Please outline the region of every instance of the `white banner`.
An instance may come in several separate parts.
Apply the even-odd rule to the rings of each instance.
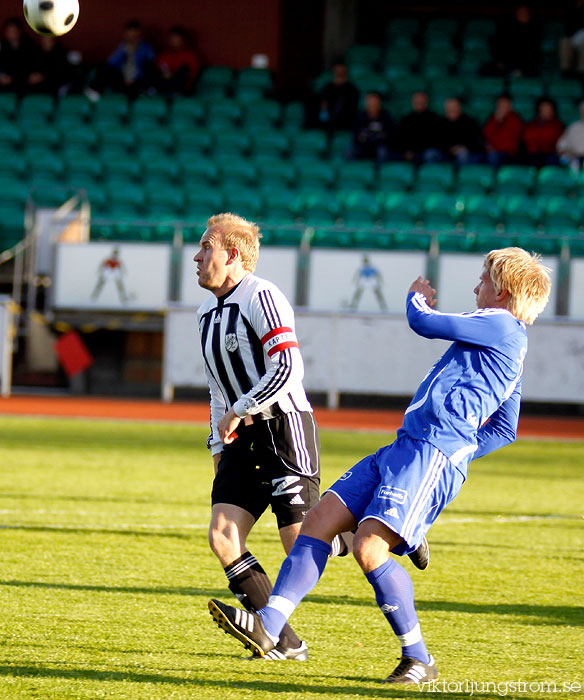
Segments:
[[[310,263],[308,309],[331,311],[357,310],[361,312],[379,311],[402,312],[405,307],[404,292],[418,275],[426,275],[426,257],[424,253],[320,249],[311,250]]]
[[[445,341],[424,339],[411,331],[404,316],[349,314],[337,315],[296,312],[297,332],[305,366],[305,386],[308,392],[327,392],[330,406],[335,404],[339,393],[396,396],[411,396],[430,367],[443,353],[449,344]],[[529,328],[529,346],[523,381],[523,398],[530,401],[584,403],[584,324],[545,320]],[[171,399],[173,386],[207,387],[194,310],[177,307],[169,310],[166,316],[164,364],[164,398]]]
[[[4,397],[10,396],[12,368],[12,323],[11,298],[2,296],[0,299],[0,395]]]
[[[168,303],[171,247],[165,244],[115,243],[96,242],[84,244],[59,244],[56,248],[56,262],[54,306],[61,308],[96,310],[132,310],[154,311],[164,309]]]
[[[569,304],[569,315],[571,318],[584,319],[584,259],[573,259],[571,262],[570,285]]]
[[[276,284],[289,300],[295,300],[297,258],[298,254],[296,249],[281,247],[270,248],[261,246],[255,274]],[[184,245],[183,250],[181,272],[181,282],[180,299],[183,304],[197,306],[205,300],[209,292],[198,285],[198,279],[196,273],[196,264],[193,259],[199,249],[199,245]]]

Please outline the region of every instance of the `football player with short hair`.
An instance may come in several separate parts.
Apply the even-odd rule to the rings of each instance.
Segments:
[[[198,309],[199,332],[210,390],[211,432],[208,444],[213,456],[215,475],[212,491],[212,517],[209,532],[210,546],[224,568],[230,589],[248,610],[257,610],[267,604],[272,585],[266,573],[247,547],[246,540],[256,521],[270,505],[275,515],[283,548],[289,554],[307,510],[319,500],[320,471],[318,430],[302,383],[304,368],[296,334],[293,308],[275,284],[253,275],[258,259],[261,234],[257,225],[233,214],[225,213],[210,217],[195,258],[199,285],[213,293]],[[279,634],[279,643],[264,657],[273,660],[307,660],[307,648],[287,623]],[[347,554],[347,547],[343,540],[335,538],[333,554]]]
[[[526,324],[531,324],[546,305],[551,287],[549,273],[537,257],[517,247],[494,250],[487,255],[480,280],[475,289],[477,310],[471,313],[441,313],[435,310],[435,293],[428,281],[419,278],[412,283],[407,296],[407,317],[410,327],[421,336],[453,341],[448,350],[427,373],[406,411],[395,441],[367,457],[340,477],[306,516],[298,539],[282,566],[267,606],[253,615],[212,599],[208,606],[218,625],[260,656],[272,649],[284,624],[305,595],[316,585],[325,567],[332,538],[339,532],[357,528],[353,546],[354,555],[374,590],[376,600],[402,646],[402,660],[385,681],[389,683],[421,683],[438,678],[437,668],[424,643],[415,609],[412,582],[406,570],[389,554],[406,555],[418,546],[442,509],[456,496],[467,476],[469,462],[515,440],[518,421],[523,363],[527,348]]]

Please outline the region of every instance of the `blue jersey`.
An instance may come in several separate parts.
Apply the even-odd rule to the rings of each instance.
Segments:
[[[480,309],[473,313],[451,314],[442,313],[431,309],[422,293],[410,293],[407,300],[407,316],[410,327],[418,334],[428,338],[438,338],[455,341],[424,378],[405,413],[401,430],[412,438],[430,442],[443,453],[465,474],[470,460],[488,453],[515,440],[518,422],[523,362],[527,349],[527,336],[525,325],[505,309]]]

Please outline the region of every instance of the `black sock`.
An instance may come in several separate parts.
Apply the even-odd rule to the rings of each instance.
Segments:
[[[272,590],[272,585],[266,573],[253,555],[248,551],[223,569],[229,582],[229,588],[247,610],[252,611],[258,610],[267,605],[269,596]],[[297,649],[301,645],[301,641],[287,623],[281,632],[279,644],[287,648]]]

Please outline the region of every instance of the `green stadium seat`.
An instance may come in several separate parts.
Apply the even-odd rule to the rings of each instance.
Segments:
[[[452,38],[458,33],[460,28],[458,20],[453,18],[436,18],[429,20],[426,26],[424,34],[426,39],[433,36],[447,36]]]
[[[261,88],[266,93],[272,89],[272,74],[269,69],[245,68],[240,70],[237,76],[236,85],[237,89],[244,87],[254,87]]]
[[[545,231],[555,233],[563,231],[569,231],[576,232],[582,219],[582,208],[579,204],[578,200],[564,195],[557,194],[551,195],[540,196],[538,200],[538,205],[541,212],[541,216]]]
[[[343,230],[336,227],[335,228],[323,226],[318,227],[318,222],[310,242],[311,247],[320,248],[352,248],[354,241],[352,232]]]
[[[208,218],[224,209],[224,194],[215,187],[201,186],[195,187],[187,187],[183,188],[185,201],[184,207],[185,217],[188,221],[205,224]]]
[[[410,99],[413,93],[419,91],[426,91],[428,87],[428,83],[425,77],[417,75],[412,75],[408,76],[404,76],[390,83],[390,94],[394,97],[404,97]]]
[[[226,156],[220,157],[216,157],[215,160],[219,168],[220,176],[220,183],[224,190],[233,187],[252,187],[257,181],[257,171],[253,162],[244,158],[238,158],[229,154]]]
[[[374,45],[354,44],[346,51],[345,60],[348,66],[355,64],[360,64],[375,67],[381,62],[381,47]]]
[[[69,180],[74,180],[79,175],[87,178],[85,182],[94,181],[99,181],[103,173],[103,166],[100,160],[93,155],[82,152],[73,152],[68,154],[65,160]]]
[[[338,164],[337,175],[337,186],[342,189],[375,189],[377,178],[375,164],[370,161],[346,161]]]
[[[421,23],[419,18],[414,16],[407,16],[403,17],[396,17],[391,20],[386,29],[386,40],[396,36],[406,36],[413,37],[419,33],[421,28]]]
[[[513,98],[522,97],[530,97],[536,99],[544,95],[545,91],[545,86],[541,78],[518,77],[514,78],[511,78],[509,84],[509,91]]]
[[[274,126],[280,121],[282,114],[282,107],[276,100],[255,100],[246,104],[244,109],[243,122],[246,127],[253,126]]]
[[[469,19],[464,29],[464,36],[478,36],[487,38],[493,35],[496,30],[496,23],[494,19],[481,18]]]
[[[404,191],[412,188],[415,180],[415,169],[413,164],[404,162],[384,163],[379,170],[379,189],[385,191]]]
[[[485,164],[469,164],[460,167],[458,173],[456,188],[458,192],[467,194],[474,193],[486,193],[492,186],[495,172],[492,166]]]
[[[505,92],[505,81],[503,78],[493,77],[475,77],[475,79],[469,82],[468,87],[470,94],[474,96],[488,97],[494,99]]]
[[[537,231],[541,214],[538,200],[523,194],[507,194],[499,197],[498,201],[502,215],[502,219],[507,232],[512,232],[516,233]]]
[[[582,100],[584,93],[581,81],[575,79],[571,80],[564,80],[555,80],[551,81],[547,91],[549,96],[555,99],[571,98],[574,100]]]
[[[296,178],[296,171],[289,160],[279,160],[266,161],[260,162],[256,161],[256,166],[259,177],[262,184],[269,185],[276,189],[285,188],[290,188],[294,186]]]
[[[18,103],[17,102],[17,97],[15,93],[3,92],[5,93],[0,93],[0,123],[6,119],[13,119],[17,112]]]
[[[285,157],[289,148],[289,137],[282,130],[270,129],[262,129],[261,131],[255,132],[251,132],[251,150],[254,155],[271,155],[280,158]]]
[[[37,207],[57,208],[64,204],[70,198],[73,193],[70,188],[62,183],[58,183],[52,178],[36,177],[31,178],[31,197]]]
[[[212,149],[213,145],[213,137],[207,129],[203,128],[193,128],[189,130],[182,129],[173,130],[174,135],[175,147],[177,154],[183,154],[191,158],[197,158],[209,153]]]
[[[163,185],[159,182],[150,182],[144,188],[147,205],[146,210],[147,214],[152,217],[160,216],[178,218],[182,216],[184,205],[184,194],[181,189],[173,186]]]
[[[150,127],[141,129],[136,132],[136,148],[137,152],[143,155],[152,153],[155,158],[157,154],[167,154],[174,149],[174,134],[171,130],[164,128],[154,128]]]
[[[361,229],[352,232],[352,238],[353,246],[358,249],[372,249],[391,250],[393,246],[393,237],[391,233],[387,231],[381,231],[373,229]]]
[[[330,158],[340,162],[345,160],[348,151],[353,143],[353,133],[349,131],[337,131],[332,135],[330,146]]]
[[[54,125],[45,123],[32,125],[23,131],[25,147],[32,146],[38,146],[52,150],[57,148],[60,144],[60,139],[61,135],[60,131],[56,129]]]
[[[536,116],[536,107],[537,99],[530,96],[517,96],[513,98],[513,108],[525,122],[529,121]]]
[[[390,80],[394,77],[390,70],[392,67],[397,66],[410,68],[418,65],[420,61],[420,51],[418,47],[411,44],[406,46],[400,45],[394,45],[387,50],[383,62],[383,72],[386,78]]]
[[[310,131],[301,131],[293,135],[291,141],[291,156],[310,155],[317,157],[323,157],[327,151],[328,147],[327,138],[326,134],[321,131],[314,130]]]
[[[263,205],[262,196],[253,188],[231,188],[224,190],[224,195],[225,206],[227,210],[249,220],[255,220],[261,216]]]
[[[530,166],[512,165],[505,165],[498,169],[495,178],[495,190],[501,194],[527,194],[533,189],[537,172],[535,168]]]
[[[136,137],[133,131],[124,126],[116,126],[112,124],[110,125],[99,125],[98,132],[102,149],[112,147],[116,150],[127,152],[133,150],[136,141]]]
[[[215,100],[209,103],[207,110],[207,126],[212,128],[214,124],[227,125],[227,124],[236,125],[242,118],[243,110],[240,104],[234,100],[224,99],[226,100]]]
[[[489,38],[485,36],[464,33],[466,34],[462,38],[461,43],[462,51],[469,51],[471,52],[476,51],[488,56],[490,53]]]
[[[440,96],[444,98],[449,97],[461,97],[465,94],[467,81],[464,78],[449,76],[437,77],[430,83],[431,94]]]
[[[399,229],[404,228],[408,230],[415,226],[421,218],[421,204],[420,199],[417,195],[401,192],[392,192],[388,194],[383,194],[379,196],[381,208],[381,213],[384,225],[391,229]]]
[[[192,127],[197,127],[205,123],[206,117],[206,103],[198,98],[192,97],[176,97],[171,101],[168,118],[169,123],[173,129],[188,129]]]
[[[536,189],[539,195],[562,195],[566,196],[575,192],[577,187],[577,180],[572,170],[565,168],[554,166],[544,166],[538,171],[536,179]]]
[[[393,86],[398,83],[403,79],[409,79],[412,74],[412,67],[408,64],[391,63],[392,64],[384,66],[383,73],[387,81],[388,85]]]
[[[496,249],[509,247],[517,245],[517,238],[513,234],[506,232],[487,232],[477,231],[475,238],[474,247],[477,252],[485,253],[491,250]]]
[[[296,217],[298,195],[294,191],[284,188],[275,188],[263,193],[263,202],[264,220],[270,222],[293,221]]]
[[[422,219],[424,227],[428,229],[443,230],[450,230],[456,228],[457,224],[462,219],[463,203],[459,196],[440,193],[430,193],[424,197],[422,208]]]
[[[128,100],[124,95],[118,94],[105,94],[95,103],[93,113],[93,121],[95,125],[110,124],[121,124],[127,118],[129,111],[129,104]]]
[[[282,122],[284,127],[300,129],[303,127],[305,120],[305,115],[304,106],[301,102],[295,101],[297,102],[291,102],[285,105],[282,109]]]
[[[71,150],[79,150],[88,151],[95,148],[99,140],[98,134],[94,128],[81,124],[76,125],[69,125],[66,127],[61,126],[61,142],[64,148]]]
[[[21,152],[15,151],[9,148],[4,149],[0,144],[0,176],[2,179],[7,178],[15,180],[24,180],[28,172],[28,162]]]
[[[393,244],[393,248],[402,250],[421,251],[429,251],[433,237],[434,236],[423,229],[412,227],[403,227],[393,232],[392,238]]]
[[[214,148],[213,149],[215,155],[227,155],[237,157],[241,157],[247,155],[251,149],[251,139],[248,133],[242,130],[223,130],[215,134]]]
[[[64,95],[58,99],[55,114],[55,120],[62,128],[66,125],[74,126],[86,123],[91,119],[93,112],[93,106],[90,100],[84,95]]]
[[[128,183],[120,182],[107,182],[106,189],[108,200],[108,206],[109,210],[113,216],[139,216],[144,213],[145,199],[144,189],[140,186]]]
[[[262,100],[264,98],[265,90],[259,86],[247,85],[237,85],[233,94],[233,98],[245,108],[248,104]]]
[[[11,123],[0,120],[0,145],[10,145],[13,149],[20,147],[22,142],[23,134],[20,127]]]
[[[139,96],[132,104],[129,116],[131,123],[135,126],[159,126],[166,121],[168,110],[168,104],[165,97],[158,96]]]
[[[41,177],[58,182],[62,182],[65,174],[65,165],[63,160],[60,155],[45,151],[38,151],[30,149],[25,153],[28,163],[28,170],[34,176]]]
[[[464,196],[463,221],[465,231],[495,232],[501,217],[499,207],[498,199],[494,196],[481,193],[472,193]]]
[[[527,250],[544,255],[561,255],[563,241],[561,236],[556,235],[545,232],[533,231],[523,233],[517,236],[517,245]]]
[[[25,234],[24,225],[24,208],[0,202],[0,253],[10,249],[23,239]]]
[[[324,192],[307,192],[300,197],[298,203],[298,213],[307,225],[329,225],[334,224],[338,216],[339,206],[337,201],[330,193]]]
[[[181,168],[177,159],[164,155],[155,155],[147,152],[140,157],[140,165],[142,172],[142,179],[150,183],[167,184],[178,183],[181,175]]]
[[[13,206],[24,209],[26,203],[29,195],[29,187],[28,183],[14,181],[11,177],[4,175],[0,175],[0,206],[4,209],[8,207]]]
[[[337,194],[337,199],[340,208],[339,213],[345,225],[350,227],[357,226],[357,227],[370,226],[375,224],[380,220],[381,207],[378,198],[375,193],[370,192],[350,190],[346,191],[339,190]]]
[[[106,157],[102,157],[102,163],[104,176],[104,180],[110,184],[114,181],[122,187],[126,183],[133,183],[139,181],[142,175],[142,165],[136,158],[130,157],[122,153],[117,156],[111,154]]]
[[[17,117],[19,123],[40,123],[49,121],[51,118],[55,109],[55,103],[53,97],[49,95],[25,95],[21,99]]]
[[[203,69],[198,80],[198,86],[207,87],[220,87],[226,90],[230,87],[234,80],[234,72],[232,68],[225,66],[210,66]]]
[[[445,46],[427,47],[422,59],[422,63],[426,66],[438,66],[451,67],[455,65],[459,58],[458,50],[453,47]],[[421,72],[425,72],[424,68]]]
[[[180,169],[180,177],[184,185],[188,190],[203,186],[215,186],[219,180],[219,169],[217,163],[213,160],[207,157],[194,155],[190,153],[179,152],[176,159]]]
[[[455,170],[453,164],[443,163],[422,164],[418,169],[416,184],[415,189],[420,192],[443,192],[452,190],[455,179]]]
[[[316,188],[314,189],[325,190],[331,188],[335,182],[337,170],[334,163],[327,161],[320,161],[313,158],[297,157],[292,160],[297,176],[298,186],[303,189]]]

